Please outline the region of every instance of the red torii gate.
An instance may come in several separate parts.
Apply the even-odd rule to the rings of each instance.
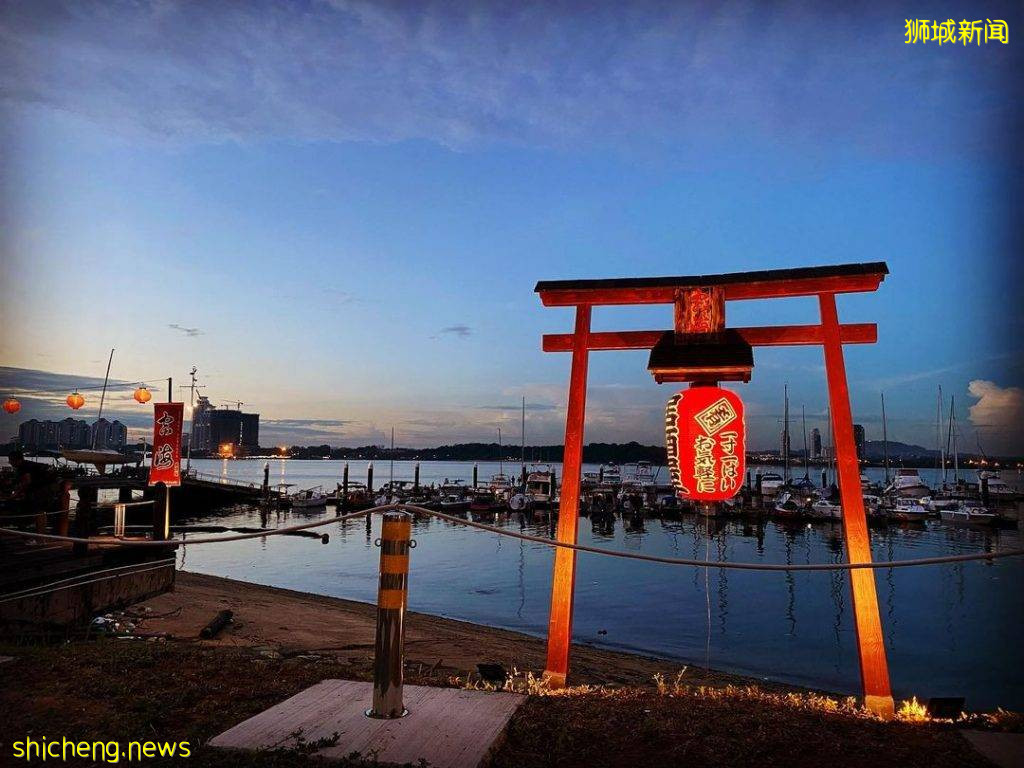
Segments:
[[[599,305],[674,304],[674,330],[676,334],[725,330],[725,302],[732,300],[818,296],[821,324],[740,328],[732,329],[750,346],[822,345],[824,352],[843,514],[842,519],[848,559],[852,563],[872,562],[864,507],[842,344],[877,342],[876,324],[839,324],[835,294],[876,291],[889,268],[882,262],[713,275],[646,278],[540,281],[535,288],[545,306],[575,306],[575,332],[543,336],[544,352],[572,352],[560,506],[557,534],[558,541],[576,544],[589,350],[652,349],[667,331],[590,332],[592,307]],[[873,569],[853,569],[849,571],[865,706],[885,717],[894,711]],[[576,550],[557,547],[554,562],[545,677],[554,687],[564,686],[569,667],[576,560]],[[694,328],[686,312],[688,297],[696,290],[710,296],[714,309],[711,327]]]

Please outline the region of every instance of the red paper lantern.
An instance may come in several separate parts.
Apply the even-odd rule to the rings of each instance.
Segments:
[[[669,401],[666,411],[666,436],[670,476],[679,496],[701,502],[721,501],[733,497],[741,488],[745,471],[745,431],[743,402],[734,392],[713,386],[697,386],[678,393]]]
[[[153,396],[145,386],[141,386],[135,390],[133,396],[135,400],[141,404],[147,403]]]
[[[13,398],[7,398],[3,403],[3,409],[9,414],[13,414],[20,410],[21,406],[19,401]]]
[[[66,401],[68,406],[74,410],[80,409],[85,403],[85,398],[76,391],[67,397]]]

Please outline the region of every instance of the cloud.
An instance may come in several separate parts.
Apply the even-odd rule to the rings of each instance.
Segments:
[[[189,337],[195,337],[203,334],[203,332],[198,328],[194,328],[184,327],[176,323],[172,323],[167,326],[172,329],[180,331]]]
[[[459,338],[466,338],[470,336],[472,332],[472,329],[466,325],[459,324],[445,327],[438,332],[442,335],[447,334],[453,335]]]
[[[1021,54],[1012,48],[950,61],[947,51],[902,46],[903,23],[883,4],[860,6],[855,14],[809,3],[629,4],[466,3],[328,0],[299,3],[144,0],[38,0],[0,5],[0,93],[7,104],[72,114],[113,130],[171,142],[289,140],[398,142],[423,139],[458,149],[493,142],[577,147],[584,143],[678,141],[693,146],[740,132],[797,146],[813,137],[893,153],[992,147],[996,152],[1016,127],[1014,99],[1007,97],[1008,74],[1017,72]]]
[[[1024,389],[1017,387],[1002,387],[989,380],[976,379],[969,382],[968,393],[979,401],[969,407],[969,416],[971,424],[978,430],[981,447],[989,453],[1006,454],[1018,454],[1024,452]]]

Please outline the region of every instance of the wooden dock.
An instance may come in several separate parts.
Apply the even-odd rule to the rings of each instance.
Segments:
[[[0,570],[0,636],[15,637],[27,634],[37,634],[87,621],[97,613],[136,602],[166,591],[173,586],[175,571],[173,544],[167,547],[127,548],[116,545],[111,537],[97,537],[86,552],[76,552],[72,544],[61,542],[32,543],[23,537],[2,536],[0,540],[0,561],[6,566]]]
[[[382,764],[418,764],[422,761],[434,768],[478,768],[497,746],[511,717],[527,697],[518,694],[417,686],[405,686],[404,703],[410,714],[400,719],[385,720],[366,717],[365,710],[372,704],[372,683],[342,680],[325,680],[217,736],[209,742],[214,747],[248,750],[290,748],[323,744],[312,753],[326,759],[344,759],[354,752]]]

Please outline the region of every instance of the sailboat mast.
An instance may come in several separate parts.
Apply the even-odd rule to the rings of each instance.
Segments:
[[[938,391],[936,429],[937,466],[944,480],[945,460],[945,456],[941,440],[942,395],[941,385],[938,385]]]
[[[394,426],[391,429],[391,437],[390,460],[390,475],[391,489],[394,493],[394,447]]]
[[[956,449],[956,410],[952,403],[956,400],[956,395],[952,394],[949,397],[949,429],[953,436],[953,482],[959,482],[959,453]]]
[[[809,479],[809,455],[807,441],[805,406],[801,405],[802,421],[803,443],[805,474],[805,479]]]
[[[108,365],[106,371],[97,418],[97,428],[93,428],[92,443],[92,449],[95,450],[96,446],[96,439],[98,432],[98,423],[102,416],[103,409],[111,365],[112,363],[112,358],[115,350],[112,347],[108,361]]]
[[[503,475],[502,443],[501,445],[501,430],[499,426],[497,430],[498,435],[499,455],[499,475]]]
[[[522,397],[521,426],[521,483],[525,488],[525,480],[526,476],[525,469],[525,396]]]
[[[788,483],[790,478],[789,475],[789,412],[788,389],[788,384],[784,384],[784,427],[782,437],[782,447],[784,466],[784,481]]]
[[[885,482],[887,486],[890,479],[887,434],[887,425],[884,398],[884,391],[881,394],[882,419],[883,425],[883,460],[885,472]]]

